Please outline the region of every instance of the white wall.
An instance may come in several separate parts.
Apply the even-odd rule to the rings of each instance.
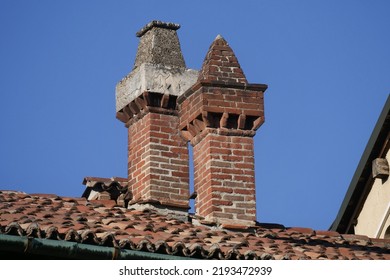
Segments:
[[[357,225],[355,227],[355,234],[364,235],[373,238],[384,238],[385,231],[390,225],[390,177],[386,181],[382,181],[382,179],[375,179],[371,190],[363,207],[361,212],[358,217]],[[390,151],[388,151],[386,155],[387,162],[390,162]]]

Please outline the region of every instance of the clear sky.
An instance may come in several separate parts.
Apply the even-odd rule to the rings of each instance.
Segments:
[[[127,177],[127,131],[123,124],[115,118],[115,84],[132,69],[138,43],[135,33],[153,19],[182,24],[178,33],[187,68],[199,69],[210,45],[217,35],[221,34],[233,49],[250,83],[264,83],[269,85],[265,98],[266,121],[255,137],[255,150],[258,221],[326,230],[335,218],[355,170],[390,90],[390,1],[340,1],[336,0],[318,1],[244,1],[95,1],[38,1],[0,0],[0,189],[20,190],[29,193],[54,193],[65,196],[81,196],[85,187],[81,183],[84,176],[110,177],[115,176]]]

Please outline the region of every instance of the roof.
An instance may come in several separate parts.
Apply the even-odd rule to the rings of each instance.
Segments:
[[[350,184],[335,220],[329,229],[344,233],[354,233],[353,225],[354,221],[360,212],[367,197],[373,184],[366,183],[373,179],[371,173],[372,171],[372,161],[380,156],[389,149],[390,141],[389,142],[390,120],[390,95],[389,95],[372,133],[359,163]]]
[[[34,194],[12,191],[0,191],[0,252],[10,248],[1,243],[11,237],[16,237],[63,243],[92,245],[96,248],[112,248],[162,256],[187,257],[201,259],[390,259],[390,240],[369,238],[365,236],[352,235],[348,234],[344,235],[333,231],[318,231],[308,228],[287,228],[281,225],[261,224],[248,228],[218,228],[212,225],[201,224],[191,217],[187,220],[181,220],[147,209],[142,211],[130,209],[118,206],[114,200],[89,201],[84,198],[61,197],[56,195]],[[76,255],[72,258],[80,258]],[[27,249],[21,248],[22,252]],[[26,247],[30,246],[28,241]]]

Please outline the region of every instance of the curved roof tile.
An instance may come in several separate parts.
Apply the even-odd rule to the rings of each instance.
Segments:
[[[219,228],[205,225],[195,225],[189,221],[185,222],[159,214],[153,210],[140,211],[121,208],[111,201],[89,201],[85,199],[65,198],[57,196],[29,195],[25,193],[9,191],[0,191],[0,234],[13,235],[75,242],[94,245],[119,248],[203,259],[390,259],[390,239],[372,239],[365,236],[340,234],[332,231],[318,231],[308,228],[286,228],[280,225],[260,224],[247,230]]]

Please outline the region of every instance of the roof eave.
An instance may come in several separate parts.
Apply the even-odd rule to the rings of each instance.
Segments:
[[[88,260],[93,259],[116,259],[123,260],[127,259],[148,260],[190,260],[194,258],[184,257],[173,255],[153,253],[151,252],[139,251],[110,247],[85,244],[67,241],[62,241],[47,239],[33,238],[22,236],[17,236],[0,234],[0,245],[1,251],[6,251],[26,255],[31,255],[31,254],[52,259],[52,258],[67,259],[84,259]]]
[[[379,146],[383,145],[383,138],[386,139],[388,131],[388,129],[383,129],[386,124],[386,120],[390,113],[390,95],[389,95],[372,133],[352,179],[336,218],[330,227],[330,230],[342,233],[347,233],[355,212],[354,210],[360,207],[359,203],[365,200],[363,196],[367,196],[369,191],[365,188],[367,180],[370,178],[369,173],[371,169],[367,167],[371,164],[372,160],[376,158],[377,154],[373,151],[377,151]],[[365,178],[362,182],[361,178]],[[352,197],[354,199],[351,204]]]

